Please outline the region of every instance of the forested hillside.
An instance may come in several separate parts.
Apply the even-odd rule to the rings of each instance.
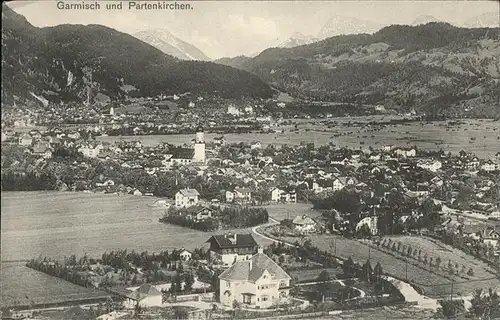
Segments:
[[[500,52],[499,29],[483,28],[474,29],[458,28],[445,23],[432,22],[425,25],[413,26],[394,25],[384,28],[372,35],[364,34],[332,37],[312,44],[291,48],[273,48],[266,50],[256,57],[245,59],[240,58],[219,60],[219,62],[253,72],[280,89],[297,97],[316,100],[371,104],[380,104],[386,107],[405,111],[416,110],[421,113],[452,116],[500,116],[500,92],[499,88],[500,64]]]

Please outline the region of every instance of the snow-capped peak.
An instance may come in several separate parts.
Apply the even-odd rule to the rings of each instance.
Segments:
[[[211,60],[199,49],[193,45],[186,42],[178,38],[166,29],[149,29],[134,34],[135,37],[149,44],[165,53],[184,60],[202,60],[206,61]]]

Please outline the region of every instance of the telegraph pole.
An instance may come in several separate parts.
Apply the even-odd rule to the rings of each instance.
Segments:
[[[406,262],[405,265],[405,278],[407,282],[408,280],[408,260],[406,257],[405,262]]]
[[[453,294],[454,284],[454,280],[452,280],[451,283],[451,288],[450,297],[450,301],[454,300],[453,299]]]

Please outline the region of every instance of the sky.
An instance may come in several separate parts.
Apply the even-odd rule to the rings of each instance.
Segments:
[[[8,3],[9,7],[27,18],[30,23],[38,27],[51,26],[62,24],[101,24],[129,34],[148,29],[165,29],[181,39],[195,45],[211,58],[230,57],[255,54],[267,48],[276,46],[297,32],[307,35],[316,36],[332,16],[352,17],[377,23],[383,26],[394,24],[410,24],[420,16],[430,15],[440,20],[459,25],[470,19],[486,13],[500,13],[498,1],[382,1],[201,1],[181,1],[177,3],[190,3],[192,10],[128,10],[128,1],[123,1],[123,10],[108,10],[104,9],[106,3],[112,2],[98,0],[101,5],[101,10],[61,10],[57,8],[57,1],[43,0],[41,1],[15,1]],[[66,4],[83,3],[91,4],[96,1],[65,1]]]

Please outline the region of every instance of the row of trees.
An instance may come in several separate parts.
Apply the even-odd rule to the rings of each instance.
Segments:
[[[406,245],[399,241],[397,242],[389,238],[385,238],[380,241],[376,241],[377,246],[384,248],[393,252],[401,255],[418,261],[422,263],[430,268],[434,267],[437,271],[446,269],[442,262],[441,256],[433,257],[418,247],[413,247],[410,245]],[[450,259],[446,267],[447,271],[452,275],[460,275],[464,276],[466,274],[469,276],[474,276],[474,271],[471,267],[467,268],[465,265],[461,265],[457,262],[453,263]]]

